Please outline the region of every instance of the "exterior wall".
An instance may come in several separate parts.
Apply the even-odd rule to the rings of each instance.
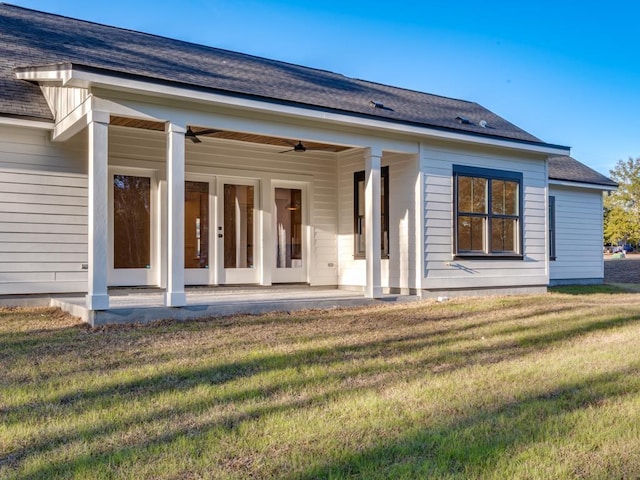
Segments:
[[[601,190],[577,188],[551,184],[549,188],[549,195],[555,196],[556,207],[556,260],[550,262],[550,284],[601,283],[604,277],[603,242],[603,198]]]
[[[381,259],[382,287],[403,292],[416,289],[416,273],[417,263],[415,258],[416,246],[415,223],[416,211],[415,186],[418,175],[417,161],[414,155],[384,153],[382,159],[382,166],[389,166],[389,259]],[[339,164],[339,237],[338,241],[339,261],[339,285],[347,287],[364,287],[366,280],[366,268],[364,259],[354,259],[354,172],[364,170],[364,160],[362,152],[355,152],[341,156]]]
[[[470,149],[466,147],[434,143],[423,144],[421,162],[424,184],[424,276],[422,288],[428,291],[455,291],[461,289],[481,289],[486,290],[507,288],[516,290],[526,287],[546,286],[548,282],[548,261],[546,253],[546,170],[544,158],[515,153],[510,154],[503,150],[484,148]],[[523,174],[524,260],[503,260],[489,259],[483,260],[453,260],[453,164],[518,172]]]
[[[205,138],[201,144],[186,143],[186,174],[235,176],[260,179],[261,188],[270,188],[271,181],[288,180],[308,182],[309,207],[308,212],[309,216],[308,245],[311,250],[309,270],[309,277],[311,285],[337,285],[337,200],[338,194],[336,182],[337,172],[336,154],[310,151],[300,154],[293,153],[281,154],[257,145],[228,141],[217,141]],[[166,191],[165,170],[165,134],[161,132],[111,126],[109,133],[109,166],[135,167],[156,170],[160,181],[160,191]],[[162,238],[163,248],[166,242]]]
[[[63,145],[53,144],[49,141],[50,132],[24,128],[0,127],[0,294],[24,294],[76,292],[87,291],[87,272],[82,268],[87,262],[87,179],[83,137]]]
[[[599,279],[603,276],[601,248],[602,230],[602,199],[599,191],[556,186],[549,188],[556,199],[557,260],[549,265],[546,250],[546,172],[543,159],[489,148],[470,148],[445,142],[422,144],[419,164],[412,155],[384,153],[382,164],[390,167],[390,260],[382,260],[382,282],[384,287],[403,291],[417,289],[433,290],[486,289],[533,287],[548,284],[550,267],[552,282]],[[49,132],[32,129],[0,127],[0,294],[86,292],[87,224],[86,136],[83,132],[62,145],[49,142]],[[272,181],[285,180],[300,181],[308,183],[309,215],[308,246],[310,250],[309,280],[312,285],[338,285],[361,288],[365,283],[365,261],[353,259],[353,173],[364,168],[362,152],[341,155],[309,151],[302,154],[280,154],[274,149],[236,142],[205,139],[201,144],[186,143],[186,174],[240,176],[255,178],[270,189]],[[524,261],[453,260],[453,205],[452,168],[456,164],[522,172],[524,196]],[[131,168],[156,170],[160,184],[160,207],[165,210],[165,133],[111,126],[109,130],[109,165]],[[423,268],[416,243],[420,238],[416,231],[416,198],[422,196],[424,204]],[[160,238],[162,258],[166,255],[166,239]],[[423,180],[423,190],[416,192],[417,179]]]

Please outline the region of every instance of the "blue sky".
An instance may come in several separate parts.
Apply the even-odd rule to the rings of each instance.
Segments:
[[[318,68],[359,78],[479,103],[546,142],[570,146],[574,157],[606,175],[619,159],[640,158],[640,36],[637,32],[640,2],[621,0],[613,3],[548,1],[521,2],[495,0],[491,2],[459,0],[455,2],[433,1],[409,2],[272,0],[235,2],[228,0],[164,1],[8,0],[17,5]]]

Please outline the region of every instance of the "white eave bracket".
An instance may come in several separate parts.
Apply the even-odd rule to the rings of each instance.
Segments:
[[[56,64],[39,67],[19,67],[14,69],[15,74],[17,79],[42,83],[51,83],[62,86],[67,85],[72,78],[73,74],[73,70],[71,64]]]

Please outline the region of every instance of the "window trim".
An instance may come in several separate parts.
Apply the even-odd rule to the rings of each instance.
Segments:
[[[366,259],[366,251],[358,251],[359,226],[358,221],[359,203],[358,186],[359,182],[365,181],[365,170],[354,172],[354,186],[353,190],[354,198],[353,221],[354,259]],[[390,250],[389,236],[389,220],[390,216],[389,209],[389,167],[384,165],[381,169],[381,183],[384,189],[384,196],[382,199],[384,203],[384,215],[381,227],[382,235],[386,235],[386,240],[387,250]],[[385,252],[381,247],[381,259],[389,259],[389,251]]]
[[[508,171],[461,165],[453,165],[453,241],[454,259],[497,260],[524,260],[523,223],[523,177],[522,172]],[[488,181],[487,194],[487,214],[477,214],[487,221],[487,242],[484,252],[470,251],[458,251],[458,205],[459,201],[458,194],[458,180],[460,176],[468,177],[483,178]],[[517,244],[517,252],[500,253],[491,252],[490,247],[492,223],[491,221],[494,217],[491,206],[491,180],[517,181],[518,185]]]

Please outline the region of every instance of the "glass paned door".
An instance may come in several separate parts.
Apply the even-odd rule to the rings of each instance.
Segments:
[[[257,209],[258,181],[219,179],[220,184],[218,189],[220,210],[218,218],[218,225],[217,234],[221,256],[219,278],[219,283],[223,284],[242,283],[258,283],[257,246],[256,240],[257,232]]]
[[[125,269],[150,268],[151,260],[151,179],[147,177],[120,175],[114,175],[113,184],[114,250],[114,269]]]
[[[292,282],[306,282],[306,269],[304,241],[304,215],[303,188],[275,187],[274,192],[275,242],[275,270],[273,274],[273,281],[277,283]]]
[[[210,183],[206,182],[186,180],[185,185],[185,251],[184,255],[185,263],[185,285],[207,285],[212,283],[209,270],[211,257],[210,240],[210,210],[209,206],[210,196]]]
[[[109,274],[109,285],[120,286],[157,285],[158,281],[157,275],[158,271],[156,253],[157,238],[154,234],[156,227],[157,176],[153,171],[141,171],[123,168],[111,170],[110,178],[111,182],[109,193],[110,208],[109,215],[109,241],[110,245]]]

